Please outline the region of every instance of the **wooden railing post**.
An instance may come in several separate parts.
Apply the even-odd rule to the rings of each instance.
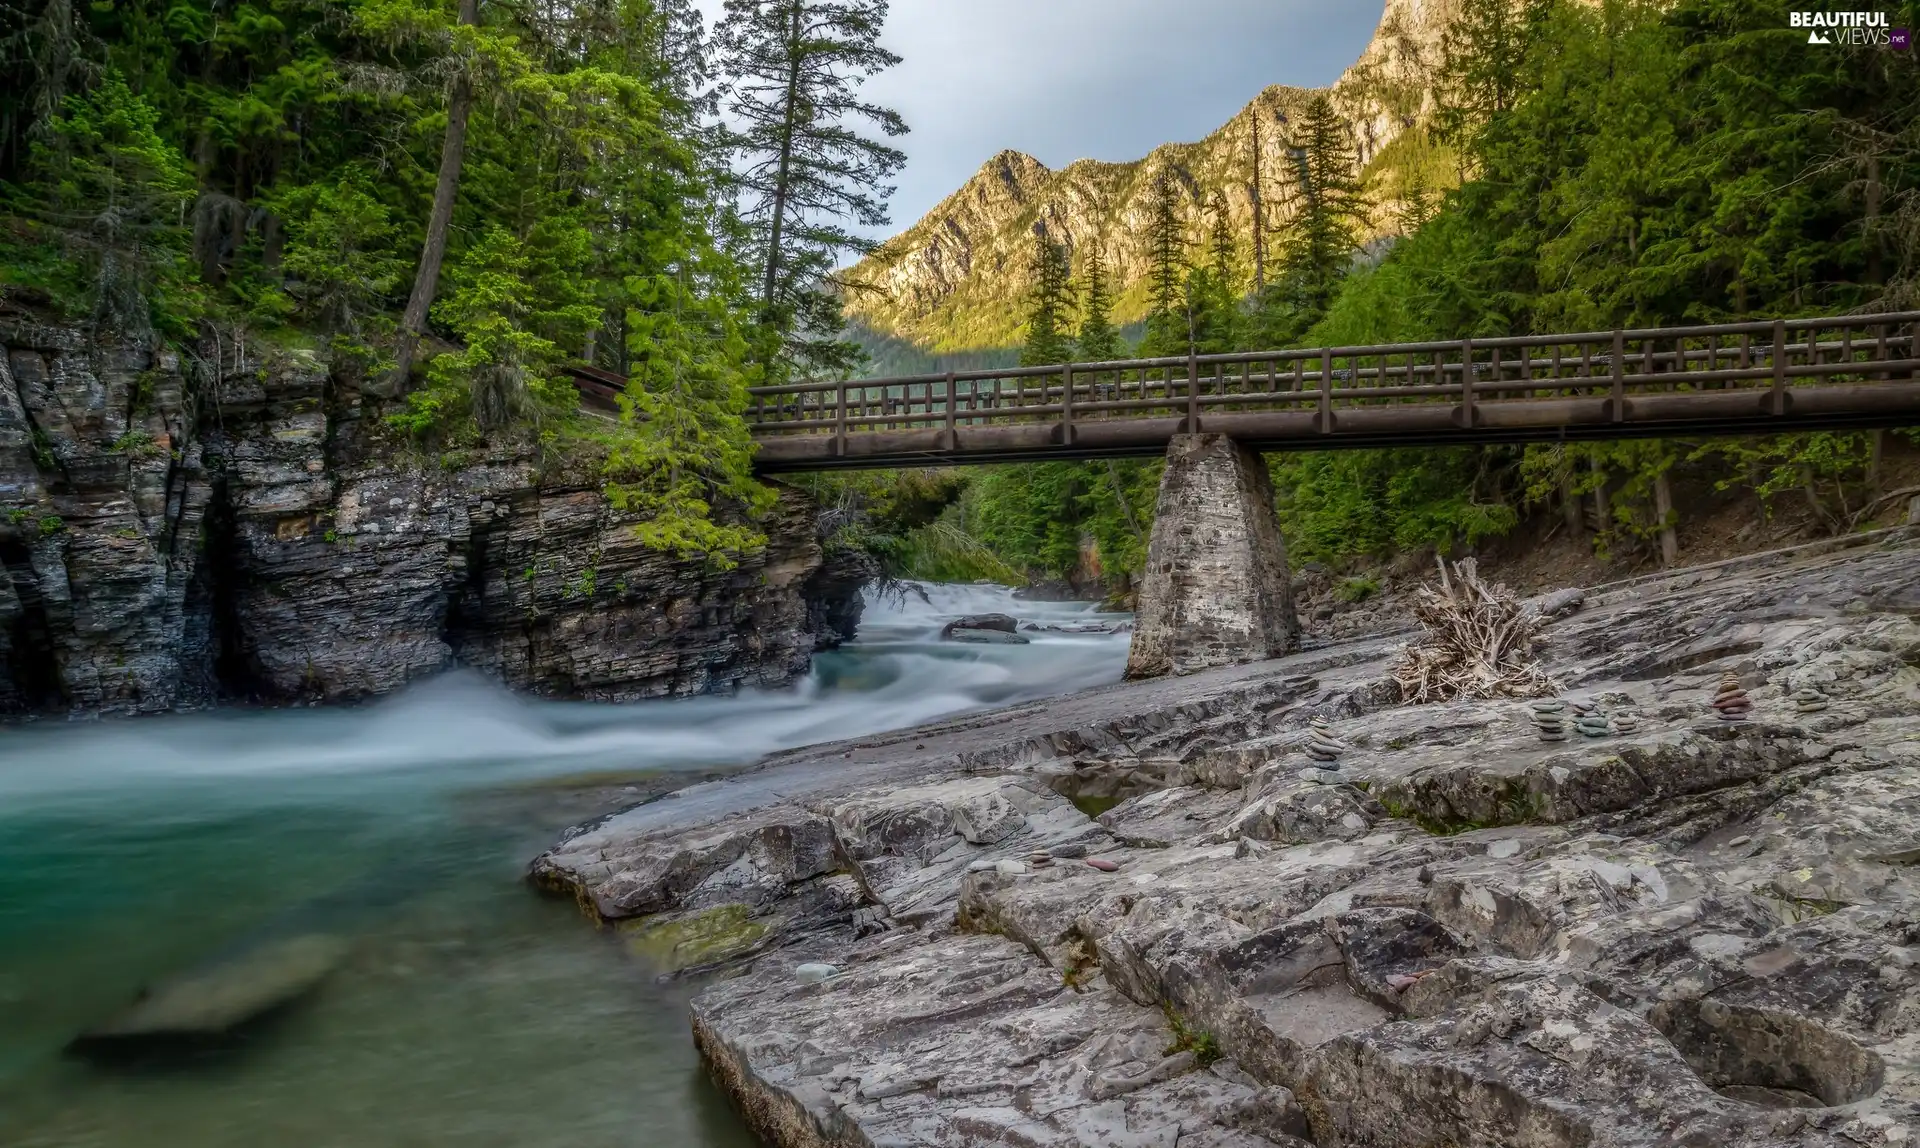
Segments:
[[[1625,422],[1624,360],[1624,332],[1617,328],[1613,332],[1610,364],[1611,372],[1611,421],[1618,423]]]
[[[1318,415],[1319,429],[1322,434],[1331,433],[1333,425],[1331,400],[1332,384],[1332,357],[1330,348],[1323,348],[1319,384]]]
[[[956,419],[957,397],[957,386],[954,372],[948,371],[945,377],[945,406],[944,417],[945,449],[949,451],[957,449]]]
[[[1185,432],[1191,434],[1199,433],[1200,425],[1198,398],[1198,375],[1197,352],[1190,346],[1187,367],[1187,416]]]
[[[1773,327],[1772,380],[1769,401],[1772,415],[1782,415],[1786,413],[1786,392],[1787,374],[1785,326],[1784,320],[1775,320]]]
[[[1474,426],[1475,414],[1474,370],[1473,361],[1473,345],[1470,337],[1462,341],[1461,387],[1462,391],[1462,415],[1464,428],[1470,429]]]
[[[1062,399],[1062,445],[1072,445],[1074,438],[1073,411],[1073,368],[1071,363],[1066,363],[1062,369],[1063,392]]]

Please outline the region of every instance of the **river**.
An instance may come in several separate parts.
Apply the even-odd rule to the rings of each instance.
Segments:
[[[525,865],[570,818],[563,795],[589,778],[618,794],[620,779],[744,764],[770,751],[918,724],[946,714],[1076,690],[1119,679],[1127,638],[1036,632],[1027,647],[939,644],[938,626],[953,615],[998,610],[1043,623],[1084,619],[1087,606],[1015,602],[1003,588],[929,586],[925,597],[871,603],[858,643],[816,659],[812,675],[793,690],[622,706],[521,700],[467,673],[449,673],[377,704],[351,708],[232,711],[130,720],[0,727],[0,1143],[11,1148],[548,1148],[732,1148],[753,1142],[699,1071],[684,1024],[685,985],[658,985],[569,905],[535,896],[520,880]],[[263,936],[317,928],[352,939],[347,961],[300,1005],[249,1030],[239,1045],[133,1065],[99,1065],[61,1052],[71,1037],[123,1009],[143,985]]]

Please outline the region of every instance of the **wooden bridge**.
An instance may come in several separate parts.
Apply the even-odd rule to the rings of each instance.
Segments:
[[[1920,424],[1920,311],[1859,316],[1374,346],[1189,356],[754,388],[748,412],[762,472],[967,464],[1159,454],[1181,433],[1218,433],[1257,451],[1742,434]]]

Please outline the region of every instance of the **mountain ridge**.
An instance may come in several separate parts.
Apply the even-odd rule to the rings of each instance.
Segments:
[[[1458,10],[1460,0],[1387,0],[1374,36],[1356,62],[1325,90],[1278,84],[1265,87],[1224,124],[1198,141],[1164,143],[1134,161],[1075,160],[1056,171],[1026,153],[1006,148],[989,158],[974,175],[908,228],[848,270],[847,314],[871,336],[905,341],[928,355],[988,351],[1017,344],[1034,231],[1068,246],[1077,267],[1089,247],[1102,249],[1114,280],[1116,322],[1144,317],[1148,196],[1163,172],[1174,176],[1195,238],[1204,205],[1222,196],[1231,225],[1242,239],[1251,234],[1253,170],[1251,124],[1260,123],[1262,197],[1270,229],[1290,214],[1281,190],[1285,129],[1317,91],[1326,91],[1349,125],[1357,155],[1378,186],[1376,232],[1385,233],[1400,198],[1392,181],[1413,170],[1433,177],[1446,160],[1408,131],[1432,103],[1427,81],[1446,24]]]

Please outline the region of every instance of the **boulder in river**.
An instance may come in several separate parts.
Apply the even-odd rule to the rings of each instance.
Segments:
[[[317,987],[346,958],[350,945],[346,937],[324,933],[307,933],[265,941],[151,985],[132,1006],[102,1025],[84,1032],[69,1045],[72,1051],[93,1056],[149,1049],[171,1044],[213,1041],[300,999]]]
[[[982,614],[962,617],[946,624],[940,634],[940,640],[977,643],[1026,644],[1029,640],[1017,634],[1018,622],[1013,616],[1002,614]]]

